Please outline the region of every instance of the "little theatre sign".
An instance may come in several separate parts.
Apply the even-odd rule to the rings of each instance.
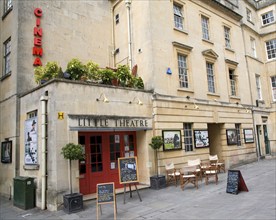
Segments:
[[[152,129],[152,119],[150,118],[141,117],[135,118],[131,117],[109,116],[87,115],[68,115],[69,117],[69,124],[70,130],[148,130]]]

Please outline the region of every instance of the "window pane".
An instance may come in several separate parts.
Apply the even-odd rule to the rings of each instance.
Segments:
[[[266,47],[268,59],[271,59],[276,58],[276,39],[272,39],[274,40],[271,40],[267,42],[266,43]]]
[[[209,19],[207,17],[203,16],[201,17],[202,29],[202,38],[208,40],[209,40]]]
[[[177,5],[173,5],[174,13],[174,20],[175,28],[182,30],[183,30],[183,20],[182,9],[181,7]]]
[[[185,123],[183,124],[184,134],[184,139],[185,151],[193,151],[193,144],[192,129],[192,124],[190,123]]]
[[[214,78],[213,68],[213,64],[209,63],[206,63],[207,72],[208,86],[208,91],[212,93],[215,93],[215,89]]]
[[[183,88],[188,88],[188,78],[187,67],[186,56],[185,56],[178,54],[178,65],[179,75],[179,79],[180,87]]]

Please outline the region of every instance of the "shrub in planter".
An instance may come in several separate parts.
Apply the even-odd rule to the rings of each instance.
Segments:
[[[115,79],[115,74],[113,70],[109,69],[100,69],[99,74],[103,84],[112,85],[112,80]]]
[[[45,66],[39,66],[35,68],[34,72],[35,82],[39,84],[42,80],[46,80],[46,81],[51,79],[61,77],[63,73],[61,67],[57,64],[58,63],[53,61],[51,62],[47,62]]]
[[[66,71],[69,75],[70,73],[70,78],[73,80],[80,80],[82,77],[86,75],[87,71],[86,65],[84,65],[81,61],[76,58],[73,58],[72,60],[68,62]]]
[[[133,87],[136,88],[140,89],[144,89],[144,85],[143,81],[141,77],[134,77],[133,80]]]
[[[132,76],[130,72],[129,67],[126,65],[119,65],[116,71],[116,77],[117,77],[119,81],[119,85],[125,87],[132,87]]]
[[[99,82],[97,81],[101,80],[100,72],[99,69],[100,71],[99,65],[91,61],[86,64],[87,73],[86,73],[88,80]]]
[[[71,165],[71,161],[74,160],[80,160],[84,159],[84,154],[82,146],[78,144],[68,143],[62,148],[61,153],[65,159],[68,159],[69,163],[68,169],[69,171],[69,182],[70,194],[63,195],[63,199],[64,211],[68,213],[75,212],[79,211],[83,209],[83,195],[79,193],[72,193],[72,184]]]

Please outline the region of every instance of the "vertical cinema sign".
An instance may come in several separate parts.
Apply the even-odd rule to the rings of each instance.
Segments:
[[[43,54],[42,41],[42,36],[43,32],[41,26],[40,28],[42,13],[42,9],[38,8],[35,8],[34,13],[34,14],[36,17],[36,25],[34,28],[34,32],[33,30],[34,36],[34,43],[33,50],[32,52],[35,57],[33,64],[33,66],[42,66],[41,58]]]

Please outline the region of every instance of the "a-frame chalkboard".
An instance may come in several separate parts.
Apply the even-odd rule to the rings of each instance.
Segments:
[[[248,193],[248,189],[245,183],[241,173],[240,170],[228,170],[227,186],[226,191],[228,193],[234,194],[238,194],[239,191],[247,191]]]

